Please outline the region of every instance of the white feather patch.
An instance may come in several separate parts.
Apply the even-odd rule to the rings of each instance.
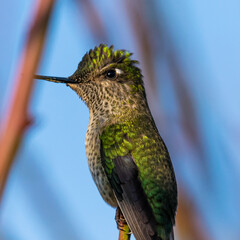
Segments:
[[[117,68],[115,70],[117,74],[118,75],[124,74],[123,73],[123,71]]]

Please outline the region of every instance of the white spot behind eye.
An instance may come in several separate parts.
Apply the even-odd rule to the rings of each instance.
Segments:
[[[118,75],[124,74],[123,73],[123,71],[117,68],[115,70],[117,74]]]

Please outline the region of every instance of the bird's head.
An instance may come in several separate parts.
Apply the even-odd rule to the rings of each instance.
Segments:
[[[90,111],[91,112],[97,114],[118,116],[120,113],[124,114],[131,111],[135,108],[142,108],[146,103],[145,91],[142,78],[141,70],[135,65],[139,62],[131,59],[132,54],[124,50],[113,50],[113,46],[107,47],[109,46],[101,44],[99,47],[96,47],[85,54],[77,69],[74,74],[67,78],[36,76],[36,78],[56,82],[65,83],[74,90],[87,105]]]

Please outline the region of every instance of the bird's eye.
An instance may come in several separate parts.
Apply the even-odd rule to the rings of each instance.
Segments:
[[[117,74],[116,75],[116,70],[114,69],[110,69],[112,70],[108,70],[106,73],[106,77],[110,79],[112,79],[116,78]]]

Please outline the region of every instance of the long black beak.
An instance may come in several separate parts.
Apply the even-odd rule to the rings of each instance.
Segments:
[[[57,83],[67,83],[76,84],[79,83],[71,79],[67,78],[60,77],[46,76],[38,75],[34,75],[34,78],[37,79],[49,81]]]

